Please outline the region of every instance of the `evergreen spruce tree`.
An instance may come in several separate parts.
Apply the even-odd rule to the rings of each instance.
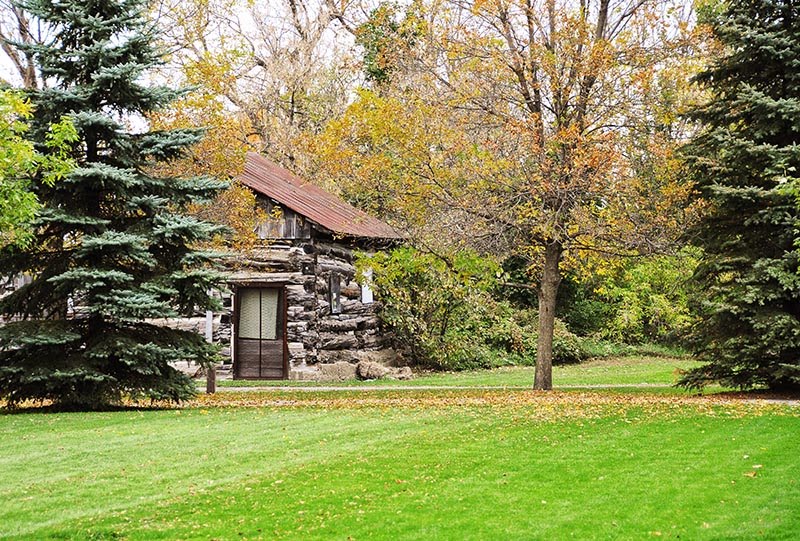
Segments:
[[[211,362],[215,352],[198,334],[155,326],[145,320],[191,313],[211,306],[208,290],[220,278],[210,265],[212,256],[195,248],[216,233],[217,227],[182,214],[187,204],[212,198],[224,185],[208,178],[160,178],[149,173],[157,163],[177,158],[203,135],[198,129],[139,133],[126,126],[140,124],[143,114],[168,106],[180,92],[144,83],[147,70],[160,62],[154,43],[154,29],[145,16],[146,0],[29,0],[20,5],[46,26],[47,44],[31,47],[48,88],[29,94],[35,109],[30,135],[44,153],[48,127],[67,115],[79,133],[79,141],[70,148],[76,167],[52,186],[40,181],[35,188],[43,208],[36,222],[35,241],[24,248],[9,246],[0,251],[0,275],[28,274],[33,281],[0,301],[0,314],[15,321],[0,328],[0,396],[13,406],[26,399],[52,400],[63,407],[91,408],[116,403],[125,396],[179,401],[194,395],[192,381],[170,366],[171,361]]]
[[[709,102],[692,113],[703,129],[688,147],[689,163],[703,195],[709,203],[709,211],[695,233],[706,254],[696,275],[705,288],[693,340],[694,350],[708,364],[685,375],[681,384],[696,387],[715,381],[742,388],[764,385],[774,389],[800,388],[800,259],[798,248],[800,165],[800,2],[793,0],[744,0],[726,2],[719,12],[705,14],[725,51],[698,79],[712,94]]]

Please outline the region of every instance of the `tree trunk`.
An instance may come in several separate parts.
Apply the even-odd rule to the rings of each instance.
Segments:
[[[557,292],[561,279],[559,265],[563,249],[560,243],[554,242],[547,245],[545,251],[544,266],[538,292],[539,307],[538,324],[537,358],[535,371],[534,390],[552,390],[552,375],[553,341]]]

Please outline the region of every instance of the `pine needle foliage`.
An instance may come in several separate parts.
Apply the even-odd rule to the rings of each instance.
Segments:
[[[704,128],[688,148],[689,162],[710,210],[695,233],[706,254],[696,274],[704,289],[699,322],[694,330],[693,349],[707,364],[686,374],[681,384],[696,388],[715,380],[736,387],[800,388],[800,236],[798,232],[800,175],[800,3],[792,0],[749,0],[739,2],[711,3],[704,15],[723,47],[723,54],[697,78],[711,93],[710,101],[692,113]]]
[[[27,274],[33,281],[0,300],[0,316],[13,321],[0,328],[0,397],[13,406],[25,400],[51,400],[61,407],[79,409],[97,408],[117,403],[124,397],[179,401],[195,394],[191,380],[168,364],[177,360],[211,364],[216,350],[195,333],[155,326],[151,319],[185,315],[214,306],[207,292],[221,278],[213,267],[213,255],[196,247],[219,232],[218,227],[185,215],[185,206],[212,199],[225,185],[210,178],[161,178],[150,174],[156,164],[182,157],[187,148],[202,138],[202,129],[138,132],[133,129],[147,113],[165,109],[181,92],[146,83],[148,69],[158,64],[161,52],[154,47],[155,29],[147,18],[145,0],[28,0],[19,5],[41,23],[49,40],[40,45],[20,46],[33,55],[47,86],[28,95],[35,109],[29,134],[42,152],[47,152],[48,127],[67,115],[80,136],[68,150],[76,166],[58,182],[49,184],[34,178],[35,191],[43,207],[35,223],[35,240],[24,247],[10,246],[0,250],[0,275]]]

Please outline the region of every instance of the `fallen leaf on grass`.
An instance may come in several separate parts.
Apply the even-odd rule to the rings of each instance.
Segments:
[[[588,419],[617,415],[625,422],[635,422],[652,415],[666,415],[678,417],[685,413],[742,417],[750,415],[776,414],[781,415],[800,415],[797,411],[773,404],[748,402],[729,397],[709,396],[699,397],[643,395],[622,395],[587,392],[550,392],[546,394],[523,391],[473,390],[422,391],[374,391],[312,392],[283,390],[261,391],[227,391],[209,395],[201,395],[183,406],[207,411],[211,408],[245,407],[291,409],[304,408],[351,410],[370,408],[391,411],[403,408],[419,410],[427,409],[460,408],[476,413],[485,408],[502,409],[516,414],[516,418],[526,421],[563,421],[569,419]],[[631,407],[636,409],[637,419],[629,419]]]

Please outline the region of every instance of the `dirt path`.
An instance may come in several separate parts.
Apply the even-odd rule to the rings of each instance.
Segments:
[[[337,386],[333,385],[319,386],[279,386],[230,386],[218,387],[218,392],[231,391],[239,392],[256,391],[302,391],[306,392],[319,391],[389,391],[393,390],[402,391],[425,390],[531,390],[530,386],[480,386],[414,385],[380,385],[358,386]],[[607,385],[603,384],[587,385],[570,385],[558,386],[554,390],[586,389],[635,388],[669,388],[671,385],[641,383],[643,384],[623,384]]]
[[[285,392],[289,391],[302,392],[335,392],[350,391],[359,392],[382,391],[396,391],[400,392],[417,391],[527,391],[532,389],[527,386],[467,386],[405,385],[343,386],[327,385],[325,386],[260,386],[218,387],[217,393],[234,392]],[[673,386],[670,385],[651,383],[642,383],[638,384],[616,384],[612,385],[602,384],[569,385],[559,386],[553,390],[557,391],[582,390],[630,389],[665,389]],[[795,407],[800,406],[800,400],[791,398],[769,397],[760,398],[743,395],[740,401],[758,404],[781,404]]]

